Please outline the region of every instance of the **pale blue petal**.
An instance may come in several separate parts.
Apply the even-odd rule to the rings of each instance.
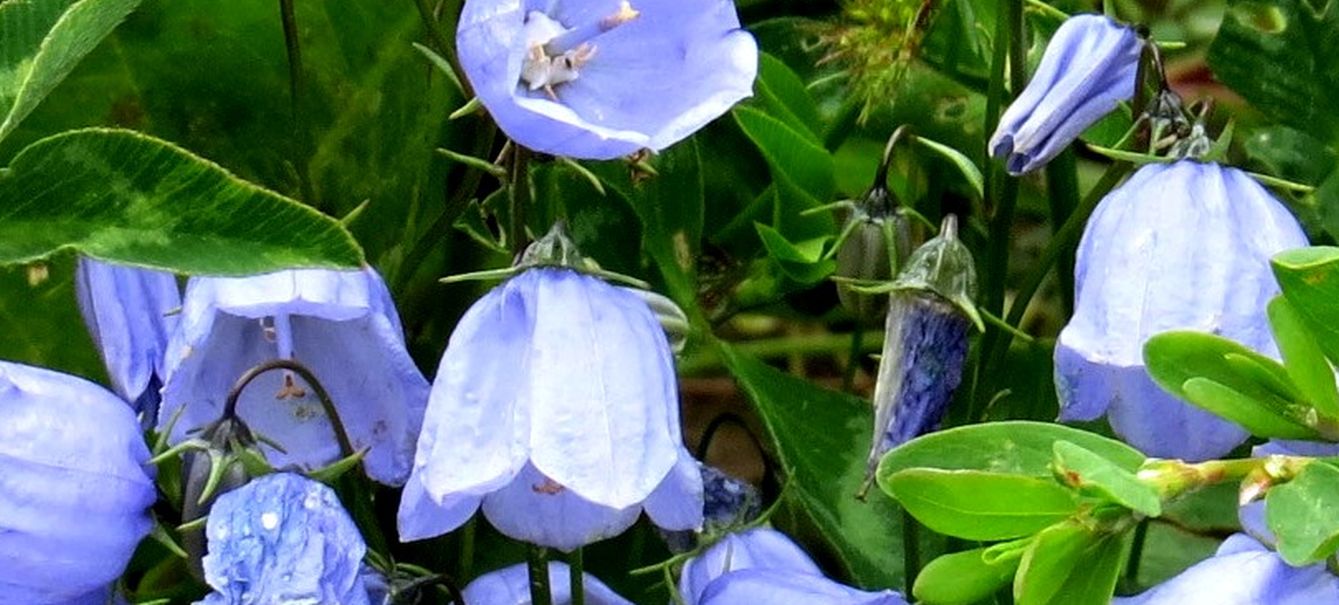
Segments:
[[[1323,563],[1299,568],[1290,566],[1275,553],[1245,535],[1237,534],[1226,540],[1215,556],[1199,563],[1170,580],[1134,597],[1114,599],[1113,605],[1310,605],[1325,603],[1339,603],[1339,578],[1328,571]]]
[[[531,352],[528,383],[531,414],[531,462],[539,470],[589,501],[616,509],[640,504],[660,484],[678,459],[679,441],[670,433],[669,408],[677,405],[677,382],[668,343],[653,314],[641,299],[590,276],[565,269],[531,269],[543,274],[536,303],[538,311]]]
[[[907,601],[897,593],[889,590],[874,592],[863,591],[840,584],[819,575],[798,574],[788,570],[761,568],[753,568],[745,570],[732,572],[714,581],[704,590],[700,601],[700,605],[732,605],[750,603],[777,605],[907,605]]]
[[[169,335],[176,329],[178,319],[175,313],[181,305],[181,297],[175,276],[169,273],[110,264],[81,256],[76,269],[75,288],[82,317],[106,365],[114,390],[128,402],[136,402],[150,390],[153,376],[162,377]]]
[[[730,572],[755,568],[776,570],[792,574],[821,576],[822,572],[803,550],[788,537],[780,532],[766,527],[759,527],[745,532],[729,534],[711,546],[699,556],[689,560],[685,565],[680,576],[679,590],[687,605],[696,605],[701,602],[704,591],[713,581]]]
[[[541,474],[528,464],[509,485],[485,497],[483,503],[483,511],[490,523],[503,534],[514,539],[565,551],[571,551],[579,547],[620,534],[636,521],[641,511],[640,505],[616,509],[592,503]]]
[[[147,510],[157,498],[147,451],[134,415],[124,401],[102,387],[71,375],[0,361],[0,593],[16,603],[47,604],[85,598],[89,592],[102,589],[122,573],[140,539],[148,533],[152,524]]]
[[[666,530],[696,530],[702,527],[704,515],[704,491],[702,473],[697,462],[686,449],[680,448],[678,461],[662,482],[647,498],[644,503],[644,508],[647,515],[656,526]]]
[[[531,605],[528,570],[526,564],[518,564],[482,575],[464,588],[462,596],[468,605]],[[630,601],[620,597],[594,576],[587,573],[583,576],[583,590],[586,603],[590,605],[631,605]],[[554,605],[567,605],[571,603],[570,569],[563,562],[552,561],[547,564]]]
[[[218,498],[211,509],[207,524],[208,552],[203,561],[207,582],[232,605],[247,603],[339,603],[343,605],[367,605],[367,592],[359,573],[366,546],[355,525],[331,489],[315,481],[290,473],[276,473],[259,478]]]
[[[453,530],[464,524],[479,508],[482,499],[480,495],[460,494],[452,494],[438,502],[433,499],[422,486],[419,475],[417,471],[410,476],[404,487],[397,516],[397,523],[400,540],[405,542],[429,538],[444,534]]]

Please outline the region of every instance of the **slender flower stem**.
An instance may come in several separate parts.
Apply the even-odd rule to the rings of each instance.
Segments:
[[[429,0],[415,0],[420,17],[437,52],[449,62],[468,98],[474,95],[469,81],[459,63],[452,39],[444,33],[439,23],[434,10],[429,4]]]
[[[1053,237],[1073,212],[1079,203],[1079,196],[1077,174],[1077,164],[1073,149],[1067,149],[1048,163],[1046,170],[1046,178],[1052,230]],[[1060,286],[1064,311],[1066,316],[1072,314],[1074,289],[1073,271],[1075,262],[1076,242],[1063,242],[1057,265],[1057,276]]]
[[[843,376],[842,388],[843,392],[852,393],[854,389],[854,379],[860,365],[864,331],[861,327],[857,326],[853,331],[851,335],[851,341],[848,358]]]
[[[315,375],[307,366],[291,359],[273,359],[250,368],[239,377],[228,394],[221,417],[223,419],[236,418],[238,402],[242,393],[250,383],[263,374],[280,369],[293,372],[311,387],[318,399],[332,427],[341,451],[341,456],[348,457],[354,455],[355,451],[341,418],[329,394]]]
[[[515,255],[519,255],[525,248],[527,242],[525,218],[525,213],[530,203],[530,183],[528,173],[528,168],[531,151],[522,146],[516,144],[512,150],[510,177],[510,197],[509,226],[507,235],[508,245]]]
[[[585,605],[583,548],[579,547],[569,555],[569,581],[570,605]]]
[[[904,556],[904,594],[911,595],[916,578],[920,570],[919,541],[919,522],[904,509],[900,512],[902,516],[902,536]]]
[[[1136,527],[1125,571],[1125,579],[1126,589],[1132,593],[1137,591],[1139,586],[1138,577],[1142,554],[1146,541],[1148,529],[1151,519],[1143,519]]]
[[[546,555],[546,551],[543,547],[527,543],[527,565],[529,580],[529,588],[532,605],[553,605],[552,595]]]
[[[293,124],[294,148],[296,152],[294,162],[299,178],[299,185],[304,202],[318,206],[307,166],[307,162],[311,155],[309,145],[309,133],[305,112],[306,83],[302,63],[302,56],[294,6],[294,0],[280,0],[280,11],[289,68],[290,99]]]

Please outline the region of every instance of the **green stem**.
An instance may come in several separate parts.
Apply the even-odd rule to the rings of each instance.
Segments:
[[[458,546],[458,554],[456,562],[456,578],[471,578],[475,551],[475,547],[477,528],[477,518],[471,518],[461,529]]]
[[[1046,172],[1047,191],[1050,204],[1051,223],[1054,236],[1079,204],[1079,197],[1076,158],[1072,148],[1066,150],[1056,157],[1047,165]],[[1076,242],[1067,242],[1059,252],[1058,267],[1058,276],[1065,317],[1071,315],[1073,311],[1074,281],[1073,282]]]
[[[1139,585],[1138,577],[1140,564],[1142,559],[1142,551],[1145,545],[1150,519],[1144,519],[1136,527],[1125,571],[1125,588],[1131,594],[1138,591]]]
[[[452,39],[444,33],[433,9],[429,4],[429,0],[415,0],[420,17],[437,52],[449,62],[468,98],[474,96],[470,83],[458,61]]]
[[[843,377],[842,388],[843,392],[852,393],[854,385],[854,379],[860,364],[864,330],[858,326],[851,332],[849,355]]]
[[[532,605],[553,605],[552,595],[545,548],[527,543],[527,565],[529,581],[529,589]]]
[[[585,605],[583,548],[579,547],[569,555],[569,581],[570,605]]]
[[[512,152],[510,176],[510,191],[509,226],[507,234],[509,246],[514,254],[518,255],[524,251],[527,241],[525,217],[525,212],[530,203],[530,184],[528,176],[528,168],[531,152],[526,148],[518,144],[514,144]]]
[[[280,12],[289,69],[290,99],[296,152],[294,162],[298,174],[300,191],[304,201],[315,206],[320,207],[311,183],[307,162],[311,155],[309,145],[309,135],[304,107],[306,83],[302,67],[302,57],[295,13],[294,0],[280,0]]]
[[[902,537],[904,556],[904,594],[911,595],[916,578],[920,570],[919,537],[919,523],[904,508],[901,512],[902,518]]]

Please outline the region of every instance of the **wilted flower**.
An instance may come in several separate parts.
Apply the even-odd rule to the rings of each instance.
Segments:
[[[1215,333],[1271,356],[1277,354],[1265,313],[1266,304],[1279,291],[1268,265],[1269,258],[1279,251],[1308,245],[1303,231],[1285,208],[1244,172],[1212,163],[1183,160],[1171,164],[1148,164],[1100,202],[1087,225],[1077,252],[1075,314],[1060,334],[1055,351],[1055,378],[1061,406],[1061,420],[1093,420],[1105,414],[1118,435],[1150,456],[1202,460],[1223,455],[1245,439],[1247,433],[1233,423],[1176,399],[1155,384],[1144,368],[1142,349],[1147,338],[1167,330],[1188,329]]]
[[[116,265],[81,257],[76,267],[75,286],[81,314],[104,360],[115,392],[131,404],[134,409],[151,417],[156,414],[160,389],[165,372],[164,359],[170,334],[176,329],[181,297],[175,276],[170,273]]]
[[[928,241],[914,252],[892,286],[885,328],[885,340],[873,398],[875,409],[874,433],[868,462],[871,473],[884,453],[902,443],[938,427],[960,381],[962,367],[968,348],[968,332],[974,322],[980,323],[973,301],[976,277],[971,253],[957,238],[956,218],[951,214],[945,219],[939,235]]]
[[[762,513],[762,500],[757,490],[750,484],[709,465],[699,464],[701,472],[703,489],[703,526],[700,531],[688,530],[669,531],[661,530],[661,534],[671,552],[680,553],[690,551],[696,546],[699,533],[708,534],[723,532],[757,518]]]
[[[295,473],[277,473],[258,478],[216,499],[206,525],[209,552],[203,560],[207,583],[215,590],[202,601],[201,605],[285,605],[293,603],[338,603],[342,605],[368,605],[368,592],[359,573],[366,546],[354,523],[331,488]]]
[[[1087,128],[1117,107],[1118,103],[1132,98],[1136,89],[1136,73],[1144,42],[1134,30],[1101,15],[1086,14],[1073,16],[1064,22],[1052,37],[1030,82],[1004,113],[988,145],[992,156],[1004,158],[1007,170],[1014,175],[1030,172],[1042,166],[1058,154]]]
[[[686,563],[680,578],[680,594],[687,605],[754,603],[782,604],[837,603],[863,605],[906,605],[906,601],[894,591],[868,592],[840,584],[825,577],[817,566],[796,544],[783,534],[769,528],[761,527],[737,534],[729,535]]]
[[[148,511],[156,496],[148,453],[135,418],[126,403],[106,389],[71,375],[0,361],[0,602],[36,605],[95,602],[107,595],[107,586],[123,572],[137,544],[153,526]]]
[[[655,316],[640,297],[587,274],[557,266],[536,266],[523,271],[476,302],[460,320],[444,353],[431,394],[413,469],[398,514],[401,540],[421,539],[447,532],[464,523],[481,505],[486,516],[503,534],[540,545],[567,550],[620,533],[634,522],[643,508],[658,526],[669,529],[696,529],[703,520],[702,484],[698,466],[681,442],[676,376],[667,340]],[[544,246],[554,234],[534,246]]]
[[[1235,534],[1225,541],[1214,556],[1197,564],[1168,581],[1134,597],[1113,599],[1113,605],[1309,605],[1323,603],[1339,603],[1339,578],[1329,571],[1324,563],[1301,567],[1292,567],[1277,554],[1246,534]]]
[[[471,582],[463,591],[463,600],[470,605],[531,605],[528,570],[526,564],[519,564],[485,574]],[[631,605],[631,602],[621,597],[592,575],[583,573],[583,591],[586,603],[590,605]],[[549,582],[554,605],[567,605],[571,603],[570,569],[562,562],[553,561],[548,563]]]
[[[291,270],[244,278],[193,278],[187,286],[181,328],[171,340],[160,427],[165,426],[179,407],[186,406],[171,435],[174,444],[219,418],[232,385],[244,372],[260,363],[278,358],[296,360],[310,369],[329,393],[354,449],[370,448],[364,462],[369,477],[392,486],[403,483],[409,472],[413,448],[427,400],[428,384],[406,351],[401,324],[386,286],[371,268],[359,271]],[[342,457],[336,435],[314,391],[290,373],[275,371],[259,376],[241,393],[237,413],[254,432],[283,446],[284,452],[264,445],[269,462],[276,467],[321,465]]]
[[[536,2],[516,0],[467,0],[459,20],[457,42],[460,62],[477,96],[504,132],[521,145],[545,153],[591,159],[609,159],[647,149],[660,150],[686,137],[751,94],[758,63],[757,42],[741,28],[733,3],[727,0],[583,0]]]

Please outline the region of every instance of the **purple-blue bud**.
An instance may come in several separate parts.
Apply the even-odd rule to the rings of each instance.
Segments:
[[[988,144],[992,156],[1005,159],[1006,169],[1014,175],[1030,172],[1046,164],[1091,125],[1116,108],[1119,102],[1131,99],[1135,93],[1137,67],[1145,43],[1133,29],[1101,15],[1086,14],[1070,17],[1061,25],[1049,42],[1036,72],[1026,87],[1006,110]]]
[[[463,591],[463,600],[470,605],[531,605],[528,568],[524,563],[483,574],[470,583]],[[549,584],[554,605],[568,605],[573,601],[570,583],[570,571],[567,565],[561,562],[553,561],[548,563]],[[622,598],[598,579],[588,573],[583,575],[582,583],[585,602],[590,605],[631,605],[630,601]]]
[[[1188,329],[1218,334],[1268,355],[1277,356],[1264,308],[1279,291],[1269,266],[1270,257],[1283,250],[1306,246],[1307,239],[1294,217],[1260,185],[1239,169],[1182,159],[1172,163],[1146,165],[1101,201],[1088,222],[1077,252],[1075,313],[1059,336],[1055,352],[1055,381],[1061,405],[1060,420],[1093,420],[1105,414],[1117,434],[1149,456],[1197,461],[1222,456],[1246,438],[1246,432],[1231,422],[1183,402],[1158,387],[1144,369],[1143,346],[1150,336],[1169,330]]]

